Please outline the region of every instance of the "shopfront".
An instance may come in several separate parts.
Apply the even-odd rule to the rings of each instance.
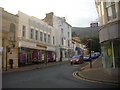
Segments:
[[[101,46],[102,50],[102,57],[103,67],[106,68],[113,68],[120,67],[120,39],[117,39],[113,40],[102,43],[102,48]]]
[[[45,50],[35,49],[23,47],[20,47],[19,50],[19,66],[23,66],[28,65],[41,63],[45,62],[46,58],[45,59],[46,55],[46,51]]]
[[[50,62],[55,62],[56,60],[56,53],[53,51],[46,51],[47,53],[47,61]]]

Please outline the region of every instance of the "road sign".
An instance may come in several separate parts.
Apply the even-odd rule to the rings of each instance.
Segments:
[[[0,54],[2,54],[3,48],[4,47],[0,47]]]

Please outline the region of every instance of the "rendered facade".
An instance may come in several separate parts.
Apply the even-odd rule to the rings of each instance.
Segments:
[[[99,18],[100,23],[99,36],[102,52],[103,67],[106,69],[109,69],[109,71],[116,71],[114,70],[120,67],[120,2],[105,2],[102,0],[101,1],[100,3],[99,0],[96,0],[96,6]]]
[[[33,16],[30,16],[20,11],[16,15],[9,13],[2,8],[0,8],[0,24],[2,28],[0,28],[0,50],[3,48],[2,52],[1,50],[0,52],[0,56],[2,64],[2,68],[5,70],[10,69],[10,63],[12,59],[13,63],[13,68],[17,68],[22,66],[35,64],[42,63],[46,63],[50,62],[59,61],[68,60],[69,57],[71,57],[73,49],[72,45],[71,36],[71,25],[70,25],[66,22],[65,18],[61,18],[54,15],[53,14],[53,13],[48,14],[47,18],[51,14],[54,19],[52,19],[50,18],[52,25],[45,21],[46,20],[50,21],[47,19],[42,20]]]
[[[56,28],[56,41],[57,39],[56,43],[57,51],[56,49],[57,56],[57,60],[63,61],[64,60],[68,60],[69,57],[71,57],[73,49],[72,45],[72,41],[71,30],[72,26],[66,22],[65,17],[61,17],[55,16],[53,12],[49,12],[51,13],[47,13],[45,18],[42,20],[46,22],[53,27]]]
[[[16,15],[12,15],[14,14],[9,13],[2,8],[0,8],[1,9],[2,19],[2,45],[3,49],[2,56],[2,68],[7,70],[8,69],[10,68],[10,64],[9,63],[11,58],[13,61],[13,68],[17,68],[18,66],[18,37],[17,39],[18,33],[18,16]]]
[[[56,61],[55,44],[56,46],[55,33],[55,29],[46,23],[39,19],[35,17],[27,15],[26,14],[19,11],[18,13],[19,19],[19,64],[20,66],[28,64],[45,63],[52,61]]]

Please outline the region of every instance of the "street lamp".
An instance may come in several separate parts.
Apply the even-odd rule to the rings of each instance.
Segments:
[[[87,42],[87,44],[86,45],[89,50],[90,58],[90,68],[92,68],[92,64],[91,53],[92,43],[92,39],[88,39]]]

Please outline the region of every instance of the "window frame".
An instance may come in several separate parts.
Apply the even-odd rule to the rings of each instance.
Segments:
[[[43,32],[40,32],[40,41],[43,41]]]
[[[35,34],[35,40],[38,40],[38,31],[36,29]]]
[[[107,21],[110,21],[114,19],[117,18],[116,7],[115,7],[115,2],[105,2],[105,8],[107,13]],[[112,15],[110,16],[110,10]],[[108,3],[109,3],[109,4]],[[108,5],[107,5],[108,4]],[[114,9],[113,9],[114,8]]]
[[[26,37],[26,26],[23,25],[22,28],[22,37]]]
[[[48,43],[50,43],[50,34],[48,34]]]
[[[33,39],[34,39],[34,29],[32,27],[30,30],[30,38]]]
[[[47,42],[47,35],[48,34],[44,33],[44,42]]]
[[[53,35],[53,46],[55,43],[55,37]]]

